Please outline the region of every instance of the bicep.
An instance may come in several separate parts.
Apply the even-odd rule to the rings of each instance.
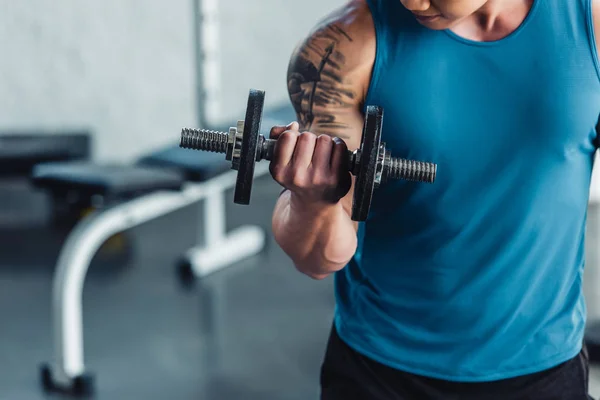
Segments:
[[[352,48],[353,40],[351,34],[339,26],[332,24],[319,29],[296,48],[290,60],[287,76],[288,93],[302,131],[309,131],[317,135],[325,134],[343,139],[351,151],[359,146],[363,120],[361,109],[363,97],[360,79],[355,72],[352,64],[356,62],[347,50]]]

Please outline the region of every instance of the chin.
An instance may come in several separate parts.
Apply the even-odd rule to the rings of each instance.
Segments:
[[[445,24],[433,22],[423,22],[419,21],[420,24],[429,29],[434,30],[444,30],[449,28],[448,24]]]
[[[451,28],[454,24],[446,19],[441,18],[437,18],[433,20],[429,21],[425,20],[421,20],[417,18],[417,21],[422,25],[430,29],[435,30],[445,30]]]

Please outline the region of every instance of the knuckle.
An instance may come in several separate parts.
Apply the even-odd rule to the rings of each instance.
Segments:
[[[333,172],[326,177],[326,185],[330,187],[337,187],[339,184],[339,175]]]
[[[282,154],[288,153],[294,149],[296,145],[296,139],[293,135],[287,134],[279,137],[275,145],[274,152],[273,156],[277,159],[282,156]]]
[[[272,176],[277,180],[281,177],[283,170],[282,166],[283,167],[280,163],[276,162],[271,162],[269,165],[269,169]]]
[[[333,140],[330,135],[322,134],[318,136],[317,140],[319,145],[326,145],[328,146],[332,145],[333,141]]]
[[[307,185],[306,173],[299,171],[295,171],[291,178],[291,184],[296,187],[299,188],[305,188]]]
[[[270,130],[270,137],[272,137],[278,135],[279,131],[280,131],[277,126],[273,126]]]
[[[312,181],[313,185],[317,187],[322,187],[329,186],[330,184],[330,180],[328,176],[327,178],[327,175],[320,171],[317,171],[313,176]]]
[[[306,143],[315,142],[317,137],[316,136],[316,135],[310,132],[303,132],[298,136],[298,140],[303,142]]]
[[[282,185],[286,182],[285,181],[284,176],[278,173],[278,174],[273,175],[274,180],[278,183]]]
[[[327,135],[321,135],[317,138],[317,142],[316,147],[317,148],[322,152],[327,153],[331,153],[331,152],[333,148],[333,141],[331,137]]]
[[[297,138],[297,134],[292,131],[287,130],[289,131],[285,131],[279,136],[278,141],[278,143],[286,143],[295,142]]]

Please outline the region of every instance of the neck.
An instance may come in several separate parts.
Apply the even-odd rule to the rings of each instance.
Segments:
[[[533,0],[488,0],[484,5],[469,17],[483,32],[491,32],[502,21],[513,19],[511,17],[516,15],[521,16],[525,10],[525,15],[531,7]]]
[[[473,40],[482,41],[493,41],[501,39],[514,31],[522,24],[530,10],[534,0],[488,0],[482,7],[475,12],[458,23],[452,30],[459,35]]]

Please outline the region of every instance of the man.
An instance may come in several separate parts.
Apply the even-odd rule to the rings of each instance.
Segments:
[[[329,16],[295,49],[288,71],[288,90],[298,115],[298,122],[271,130],[279,138],[271,168],[272,176],[285,188],[273,213],[273,230],[277,241],[301,272],[317,280],[335,274],[336,313],[321,373],[322,399],[588,399],[588,361],[582,345],[586,311],[582,293],[585,222],[600,106],[600,82],[595,37],[600,35],[600,13],[598,0],[355,0]],[[359,147],[365,105],[380,105],[385,109],[383,139],[395,156],[438,163],[436,183],[388,182],[376,191],[368,221],[358,224],[350,219],[353,183],[347,169],[346,150]]]

